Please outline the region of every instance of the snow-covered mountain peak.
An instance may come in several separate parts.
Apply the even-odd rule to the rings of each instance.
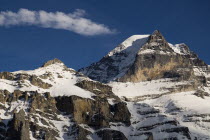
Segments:
[[[147,42],[144,46],[143,45],[138,53],[139,54],[143,54],[154,53],[169,54],[174,54],[174,53],[173,49],[169,46],[168,42],[166,41],[164,37],[160,32],[160,31],[157,30],[153,32],[150,36]]]
[[[147,38],[151,35],[133,35],[121,43],[123,45],[127,47],[128,47],[132,45],[134,41],[141,39]]]
[[[89,76],[93,79],[97,79],[97,81],[101,81],[105,82],[115,80],[125,74],[125,73],[132,64],[134,63],[136,55],[140,49],[148,40],[150,35],[133,35],[124,41],[100,60],[99,62],[95,63],[94,63],[88,68],[80,69],[79,71],[83,73],[88,75],[90,74],[93,76]],[[96,69],[98,69],[97,72],[92,72]],[[97,68],[92,69],[92,67],[96,67],[95,66],[99,68]],[[98,74],[100,75],[102,76],[98,76]],[[98,77],[99,79],[96,78]]]
[[[182,44],[173,45],[167,42],[163,35],[157,30],[150,35],[134,35],[130,37],[124,41],[114,49],[110,52],[98,62],[94,63],[88,67],[80,69],[79,71],[86,75],[90,78],[97,81],[108,83],[111,81],[132,82],[137,82],[146,80],[151,79],[157,79],[163,77],[167,72],[171,73],[171,71],[175,71],[175,68],[180,74],[180,68],[184,69],[184,68],[188,67],[189,69],[193,66],[205,66],[205,63],[201,60],[200,60],[196,54],[192,53],[186,45],[182,43]]]
[[[114,49],[110,52],[109,51],[108,56],[113,56],[114,54],[121,53],[123,51],[125,51],[129,53],[130,52],[134,52],[139,50],[143,44],[145,44],[148,39],[148,37],[151,35],[134,35],[128,38],[119,45]]]

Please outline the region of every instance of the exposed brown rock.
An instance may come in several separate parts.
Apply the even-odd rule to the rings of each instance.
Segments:
[[[14,79],[14,75],[12,73],[8,72],[0,72],[0,79],[2,79],[13,80]]]
[[[30,129],[32,132],[32,136],[36,139],[52,140],[57,140],[56,136],[57,138],[59,135],[59,133],[55,130],[57,129],[53,129],[40,126],[35,123],[31,122],[30,123]],[[47,126],[50,124],[44,124]]]
[[[114,130],[104,129],[105,130],[101,130],[97,132],[97,135],[103,140],[127,140],[127,139],[123,133],[119,131]]]
[[[120,78],[120,81],[125,82],[136,82],[150,80],[161,78],[163,78],[165,73],[168,72],[176,70],[174,69],[186,68],[190,66],[190,62],[184,62],[187,60],[182,57],[178,55],[174,55],[170,56],[169,55],[151,54],[147,54],[143,55],[138,55],[134,64],[122,78]]]
[[[57,111],[56,106],[56,102],[54,98],[50,96],[50,93],[46,93],[42,94],[35,92],[34,93],[31,98],[31,103],[30,112],[35,112],[36,110],[37,109],[43,112],[52,112],[56,113]]]
[[[32,75],[29,80],[30,80],[30,81],[32,85],[40,87],[44,89],[48,89],[48,88],[52,87],[52,85],[44,82],[39,78],[37,76],[33,75]]]
[[[4,104],[7,100],[9,97],[10,92],[7,90],[0,90],[0,102]]]
[[[99,102],[89,99],[73,96],[68,97],[62,96],[64,97],[60,97],[56,98],[57,103],[56,104],[57,108],[62,112],[64,112],[68,114],[72,114],[74,118],[75,121],[79,124],[87,124],[91,126],[97,127],[101,127],[108,126],[109,124],[111,114],[110,111],[108,102],[106,100]]]
[[[129,127],[130,123],[130,119],[131,115],[126,105],[126,103],[120,102],[116,104],[113,106],[114,118],[113,116],[114,120],[114,121],[118,122],[122,122],[128,125]]]
[[[130,123],[130,114],[125,104],[123,103],[119,103],[113,107],[111,107],[106,99],[98,98],[94,100],[73,96],[67,97],[63,96],[61,97],[57,97],[56,100],[57,101],[56,105],[59,111],[67,113],[65,114],[72,114],[75,121],[79,124],[86,124],[93,127],[98,128],[105,127],[109,127],[109,122],[119,122],[126,123],[128,126]],[[111,112],[114,112],[114,117],[113,115]],[[121,114],[124,113],[123,115]]]
[[[53,64],[60,63],[64,63],[62,61],[56,58],[52,60],[50,60],[45,63],[44,64],[42,67],[46,67]]]
[[[25,113],[24,110],[21,110],[17,113],[15,113],[13,118],[11,122],[10,123],[10,127],[7,131],[7,135],[8,139],[24,140],[30,140],[29,135],[29,123],[27,117],[25,117]]]
[[[46,79],[52,76],[52,74],[50,73],[46,73],[44,74],[40,76],[38,76],[42,79]]]
[[[196,93],[193,94],[204,99],[206,95],[207,97],[210,96],[210,94],[201,90],[197,90]]]
[[[96,94],[98,96],[102,98],[113,98],[117,101],[115,102],[119,102],[120,101],[119,97],[115,95],[112,91],[112,88],[109,86],[105,84],[103,84],[99,82],[93,81],[84,80],[75,84],[77,85],[77,86],[84,89]]]

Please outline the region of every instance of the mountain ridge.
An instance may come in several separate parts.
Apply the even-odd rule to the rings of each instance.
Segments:
[[[210,139],[209,131],[210,129],[210,67],[203,61],[184,44],[173,45],[167,42],[159,31],[155,31],[152,35],[136,35],[132,36],[119,45],[99,61],[86,68],[80,70],[79,72],[66,66],[62,61],[56,58],[46,62],[40,67],[34,70],[26,71],[4,72],[0,72],[0,139],[36,140],[40,139],[51,140],[119,140],[159,140],[182,139],[186,140],[197,139]]]

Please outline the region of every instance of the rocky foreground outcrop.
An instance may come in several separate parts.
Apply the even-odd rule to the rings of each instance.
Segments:
[[[15,139],[20,140],[43,139],[47,140],[66,139],[76,139],[81,140],[90,139],[87,137],[97,137],[103,139],[119,139],[117,138],[127,139],[123,133],[119,131],[110,129],[110,123],[122,123],[129,127],[130,125],[130,119],[131,115],[125,103],[121,101],[121,99],[112,92],[112,88],[110,86],[90,80],[77,72],[69,69],[56,59],[48,62],[41,68],[37,70],[38,75],[31,73],[23,72],[25,73],[16,73],[4,72],[0,73],[0,80],[3,80],[3,84],[9,87],[15,86],[14,90],[8,88],[9,90],[4,89],[0,90],[1,116],[1,124],[0,135],[1,139]],[[92,95],[88,98],[76,95],[51,96],[50,88],[54,88],[56,79],[60,80],[61,79],[69,81],[69,77],[63,77],[67,74],[77,77],[82,77],[73,85],[69,85],[84,92],[85,93]],[[58,67],[65,73],[57,73],[57,69],[57,65],[62,65]],[[55,80],[50,84],[48,80]],[[23,91],[26,87],[32,91],[27,90]],[[48,69],[52,67],[55,73],[51,70]],[[33,91],[34,87],[38,90]],[[48,92],[42,92],[44,91],[50,91]],[[39,72],[44,70],[44,72]]]
[[[16,91],[10,93],[7,91],[1,91],[1,95],[7,95],[1,98],[1,103],[5,103],[5,106],[1,105],[7,115],[7,113],[11,115],[12,118],[1,122],[1,130],[0,132],[2,139],[15,139],[28,140],[32,138],[38,139],[42,139],[51,140],[56,139],[60,137],[59,132],[58,128],[57,130],[55,122],[63,122],[59,117],[60,115],[67,116],[73,125],[71,126],[63,126],[66,130],[67,135],[74,137],[74,139],[78,139],[82,140],[87,139],[87,135],[99,135],[97,136],[111,139],[119,135],[125,139],[124,134],[118,131],[110,130],[112,131],[106,131],[105,135],[101,136],[102,128],[109,128],[109,122],[120,122],[126,124],[128,127],[130,124],[130,113],[127,108],[125,103],[123,103],[119,100],[113,104],[109,104],[107,98],[103,98],[96,96],[91,99],[82,98],[77,96],[73,96],[51,97],[49,93],[28,92]],[[18,104],[20,102],[24,103],[24,108],[16,108],[10,112],[11,106],[7,109],[6,105],[14,104]],[[87,130],[79,125],[87,125],[87,127],[90,127],[95,130],[100,130],[99,132],[95,133]]]

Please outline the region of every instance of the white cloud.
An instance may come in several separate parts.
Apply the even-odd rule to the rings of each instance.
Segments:
[[[70,31],[83,35],[93,35],[106,34],[110,34],[115,33],[115,31],[102,24],[99,24],[92,21],[91,20],[84,17],[86,13],[85,11],[81,9],[77,9],[72,13],[68,13],[68,14],[61,12],[47,12],[42,10],[40,11],[33,11],[26,9],[20,9],[17,13],[10,11],[0,12],[0,26],[10,26],[23,25],[21,26],[28,25],[33,25],[45,28],[63,29],[66,30]]]

